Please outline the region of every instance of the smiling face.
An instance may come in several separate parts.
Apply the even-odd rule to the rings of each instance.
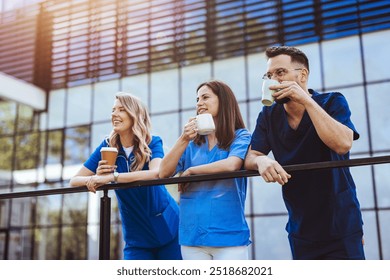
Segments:
[[[131,131],[132,125],[133,127],[133,122],[129,115],[122,104],[121,103],[119,99],[115,99],[114,105],[112,109],[111,119],[113,127],[113,130],[120,135],[120,134],[125,133]]]
[[[218,97],[207,85],[200,87],[197,93],[197,112],[198,114],[209,113],[214,117],[212,118],[216,118],[219,108],[219,101]]]

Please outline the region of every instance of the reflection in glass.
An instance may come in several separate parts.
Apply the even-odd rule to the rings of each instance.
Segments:
[[[58,244],[59,228],[55,227],[51,228],[41,228],[39,227],[35,229],[34,236],[34,259],[45,260],[55,260],[59,259],[58,250]]]
[[[31,259],[32,247],[31,249],[32,239],[32,230],[28,229],[29,230],[19,230],[11,231],[10,233],[8,259],[13,260],[29,260]]]
[[[124,247],[121,228],[121,224],[112,224],[111,226],[110,245],[111,243],[110,250],[110,259],[114,260],[118,260],[123,259],[123,247]]]
[[[87,253],[87,243],[86,226],[68,227],[62,227],[61,242],[61,259],[66,260],[81,260],[86,259]]]
[[[7,225],[8,227],[9,204],[10,205],[11,200],[6,200],[2,199],[1,201],[0,199],[0,228],[6,228]],[[5,191],[8,192],[9,192],[9,190]],[[1,191],[0,193],[2,193]]]
[[[54,130],[48,132],[48,149],[47,160],[46,164],[50,164],[61,163],[61,155],[62,145],[63,131],[61,130]]]
[[[39,142],[38,144],[39,138],[39,133],[32,133],[30,134],[24,134],[16,136],[16,146],[17,144],[15,163],[15,170],[19,170],[32,169],[37,168],[38,164]]]
[[[0,99],[0,135],[11,134],[13,133],[15,125],[14,126],[15,121],[16,111],[16,104],[13,102],[8,102]]]
[[[13,145],[13,141],[12,137],[0,137],[0,152],[1,156],[0,165],[0,170],[11,170],[12,164],[12,157]]]
[[[41,196],[37,197],[36,208],[36,224],[40,226],[49,225],[59,225],[60,221],[60,216],[62,204],[62,195],[51,195],[47,196]],[[38,190],[47,189],[58,188],[62,186],[58,183],[53,184],[42,184],[38,186]]]
[[[14,199],[12,200],[12,204],[11,211],[12,209],[11,218],[11,226],[27,226],[32,225],[32,216],[35,211],[35,202],[34,204],[35,198],[20,198],[18,199]]]
[[[34,113],[32,108],[24,105],[18,105],[18,110],[17,127],[17,131],[20,132],[25,131],[29,131],[33,130],[34,126]]]
[[[88,158],[90,154],[89,148],[89,139],[90,133],[89,126],[79,126],[81,127],[70,128],[66,129],[65,134],[65,154],[64,165],[71,165],[75,164],[82,163]]]
[[[84,192],[86,193],[82,193],[70,194],[64,195],[63,204],[62,222],[66,224],[75,225],[85,225],[87,222],[87,217],[88,197],[88,193]]]
[[[5,248],[5,244],[6,234],[4,233],[0,233],[0,260],[4,260]]]

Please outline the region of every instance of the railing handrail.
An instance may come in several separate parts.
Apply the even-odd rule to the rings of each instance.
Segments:
[[[260,176],[257,170],[239,170],[241,171],[228,172],[200,175],[194,175],[188,176],[146,180],[130,182],[131,183],[123,183],[107,184],[100,187],[97,191],[111,190],[113,189],[159,185],[165,185],[189,182],[195,182],[246,177]],[[282,166],[287,172],[300,171],[314,170],[330,168],[335,168],[348,167],[377,164],[390,163],[390,156],[378,156],[376,157],[360,158],[345,160],[320,162],[290,165]],[[14,192],[0,194],[0,199],[7,199],[42,196],[49,195],[63,194],[84,192],[88,192],[88,189],[84,186],[79,187],[65,187],[53,189],[36,190],[32,191]]]
[[[108,190],[113,189],[134,187],[160,185],[164,185],[187,182],[205,181],[245,177],[259,176],[258,170],[239,170],[241,171],[219,173],[203,175],[196,175],[139,181],[128,183],[109,184],[101,186],[97,191],[103,191],[103,196],[101,197],[100,212],[99,256],[99,259],[106,260],[110,258],[110,221],[111,201],[108,195]],[[289,165],[282,167],[288,172],[314,170],[329,168],[336,168],[357,166],[387,163],[390,163],[390,156],[378,156],[380,157],[361,158],[338,161],[331,161],[312,163]],[[69,187],[45,190],[18,192],[0,194],[0,199],[7,199],[48,195],[82,192],[88,192],[87,188],[84,186],[82,187]]]

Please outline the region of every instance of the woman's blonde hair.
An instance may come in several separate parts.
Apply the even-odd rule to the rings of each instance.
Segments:
[[[147,109],[140,99],[133,95],[129,93],[121,92],[116,93],[116,99],[118,99],[130,117],[133,124],[131,128],[133,134],[134,140],[134,145],[133,152],[135,159],[132,163],[130,167],[131,171],[135,171],[142,170],[145,164],[145,163],[149,162],[151,155],[151,151],[148,145],[151,141],[152,137],[150,132],[151,128],[151,124],[149,114]],[[119,134],[114,131],[112,131],[109,138],[109,145],[113,147],[117,147],[119,151],[121,146]]]

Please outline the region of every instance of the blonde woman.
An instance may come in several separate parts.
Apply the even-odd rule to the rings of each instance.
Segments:
[[[120,92],[116,96],[111,116],[113,129],[109,137],[104,139],[70,182],[71,186],[82,186],[86,185],[91,192],[96,192],[96,188],[113,181],[121,183],[158,178],[158,171],[161,160],[164,155],[161,138],[157,136],[152,136],[150,132],[150,119],[147,109],[137,97],[127,93]],[[122,230],[125,243],[124,252],[124,259],[142,260],[181,259],[180,248],[178,244],[178,205],[163,185],[159,186],[124,188],[115,190],[118,202],[122,223]],[[107,165],[107,161],[101,159],[100,148],[109,146],[117,148],[119,152],[114,166]]]

